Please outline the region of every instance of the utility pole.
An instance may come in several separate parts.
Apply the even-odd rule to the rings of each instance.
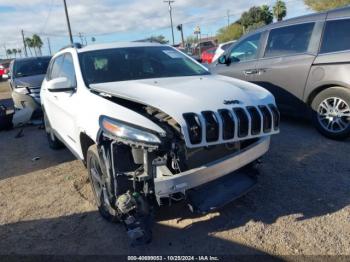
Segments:
[[[3,45],[5,52],[6,58],[8,58],[7,50],[6,45],[6,44]]]
[[[73,45],[74,44],[72,35],[70,23],[69,18],[67,7],[66,2],[66,0],[63,0],[65,10],[65,14],[67,23],[68,31],[71,45]]]
[[[47,40],[49,51],[50,57],[52,54],[51,49],[50,40],[48,36]]]
[[[24,35],[24,33],[23,28],[21,31],[22,37],[24,48],[25,53],[25,57],[28,57],[26,46]]]
[[[227,28],[229,28],[230,24],[230,11],[228,8],[227,13]]]
[[[168,3],[169,7],[169,11],[171,26],[172,35],[172,39],[173,45],[175,44],[174,37],[173,25],[172,16],[172,8],[171,4],[175,2],[174,0],[165,0],[162,2],[167,3]]]
[[[183,25],[181,24],[180,23],[177,27],[178,31],[179,30],[181,34],[182,45],[184,49],[185,45],[183,30]]]

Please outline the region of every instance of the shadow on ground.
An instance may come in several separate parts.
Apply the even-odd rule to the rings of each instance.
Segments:
[[[0,226],[0,233],[1,237],[0,248],[0,254],[25,254],[86,255],[120,255],[124,254],[141,255],[164,255],[168,254],[195,255],[226,255],[230,254],[241,255],[264,255],[265,253],[256,249],[212,236],[208,235],[208,230],[203,230],[210,226],[211,221],[204,221],[196,225],[197,230],[178,228],[162,224],[156,224],[154,228],[154,233],[155,237],[152,243],[147,245],[134,247],[130,246],[129,241],[124,232],[124,228],[120,224],[114,225],[103,220],[97,212],[70,215],[62,217],[19,222],[11,224]],[[12,252],[14,244],[18,252]]]

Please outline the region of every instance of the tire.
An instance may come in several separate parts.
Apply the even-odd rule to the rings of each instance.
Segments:
[[[316,96],[312,102],[311,106],[313,110],[313,122],[316,127],[320,133],[329,138],[337,140],[341,140],[345,139],[350,136],[350,90],[340,87],[332,87],[321,92]]]
[[[88,148],[86,160],[87,162],[87,166],[90,183],[98,210],[101,216],[110,222],[115,223],[120,222],[118,215],[113,214],[109,211],[108,204],[106,204],[105,199],[103,187],[105,187],[105,180],[102,172],[102,168],[101,162],[96,145],[93,145]],[[95,175],[99,176],[100,182],[95,179],[93,173],[95,171]]]
[[[52,129],[46,114],[45,111],[43,114],[45,130],[48,142],[50,148],[54,150],[58,150],[64,148],[64,144],[56,137]]]

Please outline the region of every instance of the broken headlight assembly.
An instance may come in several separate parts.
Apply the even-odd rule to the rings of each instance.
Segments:
[[[135,125],[118,120],[110,118],[106,116],[100,116],[100,126],[106,133],[124,140],[132,141],[138,143],[143,143],[153,145],[157,145],[161,143],[161,141],[157,135],[146,129]]]
[[[30,93],[28,86],[20,85],[16,85],[15,87],[15,91],[20,94],[26,95]]]

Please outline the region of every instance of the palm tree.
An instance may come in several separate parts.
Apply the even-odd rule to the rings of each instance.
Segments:
[[[22,56],[22,51],[19,47],[17,50],[17,52],[20,56],[21,58]]]
[[[16,58],[17,53],[17,49],[13,48],[15,49],[12,49],[12,52],[15,56]]]
[[[287,10],[285,2],[281,0],[277,0],[275,5],[273,7],[273,11],[274,17],[275,17],[277,21],[282,21],[283,19],[287,14]]]
[[[30,52],[31,56],[33,56],[31,48],[33,48],[33,42],[31,38],[27,37],[25,39],[25,43],[28,48]]]
[[[6,55],[11,57],[12,53],[12,50],[11,49],[7,49],[6,51]]]
[[[39,56],[40,55],[42,54],[41,49],[43,45],[43,43],[40,37],[41,36],[39,36],[36,34],[35,33],[32,37],[33,44],[34,48],[38,48],[39,52]]]

